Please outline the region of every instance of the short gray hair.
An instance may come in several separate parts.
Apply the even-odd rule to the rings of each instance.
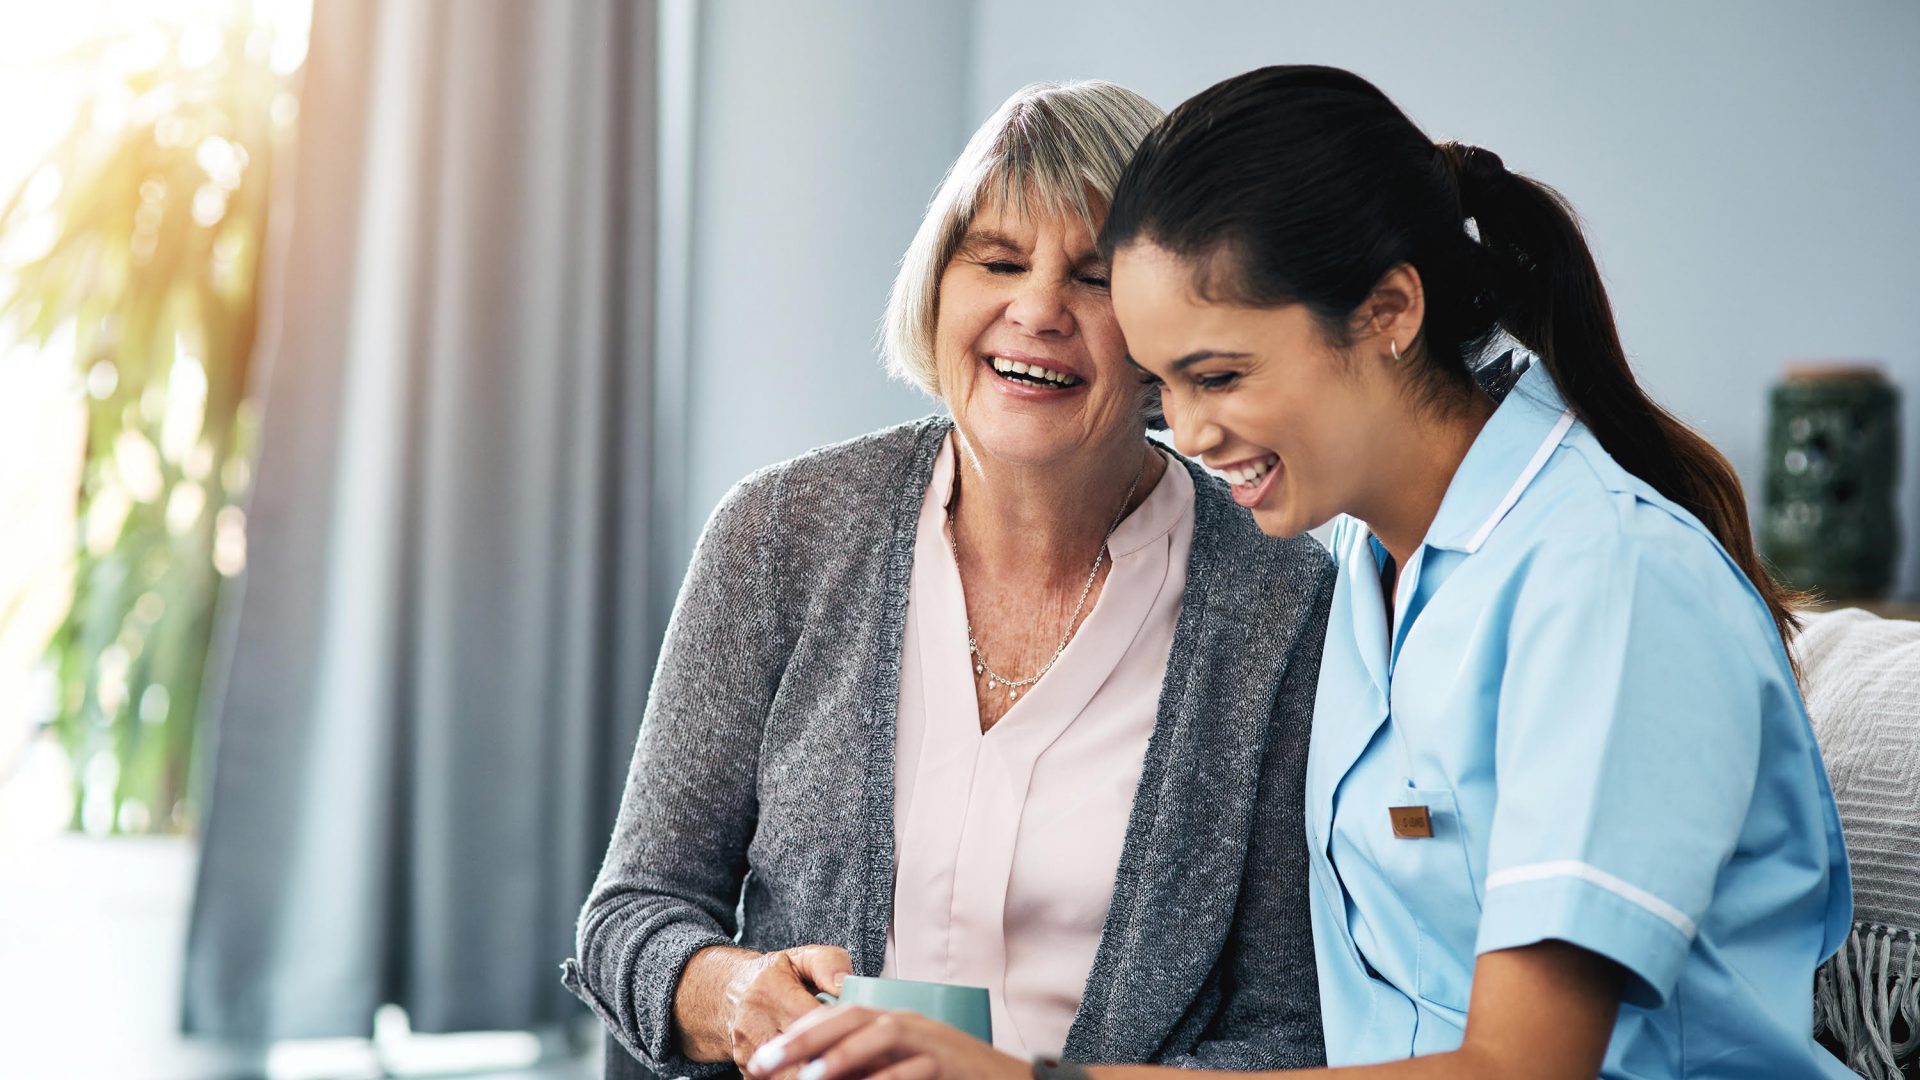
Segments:
[[[992,202],[1078,218],[1097,236],[1096,199],[1102,215],[1135,148],[1165,113],[1132,90],[1104,81],[1029,84],[1012,95],[974,134],[939,186],[902,260],[890,292],[882,327],[882,349],[888,373],[938,397],[940,393],[934,351],[940,278],[980,208]]]

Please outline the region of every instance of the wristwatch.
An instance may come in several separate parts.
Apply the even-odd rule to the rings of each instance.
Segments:
[[[1034,1058],[1032,1065],[1032,1080],[1091,1080],[1090,1074],[1082,1066],[1049,1058]]]

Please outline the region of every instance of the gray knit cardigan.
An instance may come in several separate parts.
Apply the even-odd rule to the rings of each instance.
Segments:
[[[903,628],[918,517],[938,448],[952,423],[936,416],[813,452],[743,479],[716,509],[698,545],[667,633],[610,847],[578,923],[577,958],[563,964],[563,979],[610,1030],[609,1075],[727,1075],[731,1065],[695,1063],[680,1055],[672,1017],[676,986],[692,953],[726,942],[765,951],[818,942],[845,947],[858,974],[879,973],[894,896],[895,728]],[[1314,540],[1267,538],[1215,480],[1189,463],[1197,492],[1193,544],[1184,599],[1102,936],[1064,1052],[1068,1060],[1249,1070],[1321,1065],[1323,1053],[1308,907],[1302,804],[1308,730],[1334,567]]]

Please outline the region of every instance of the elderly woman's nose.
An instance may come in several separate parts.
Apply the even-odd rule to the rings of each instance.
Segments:
[[[1070,308],[1068,288],[1061,283],[1044,279],[1039,275],[1030,275],[1028,280],[1022,283],[1008,309],[1008,316],[1011,321],[1031,333],[1070,333],[1075,322]]]

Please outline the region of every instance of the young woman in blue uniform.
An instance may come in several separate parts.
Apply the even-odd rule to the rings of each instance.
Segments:
[[[1342,1077],[1840,1078],[1853,1075],[1811,1038],[1812,973],[1845,937],[1852,905],[1839,824],[1787,650],[1793,597],[1769,579],[1753,548],[1739,484],[1725,458],[1646,396],[1630,373],[1594,261],[1563,201],[1480,148],[1432,142],[1371,83],[1336,69],[1276,66],[1223,82],[1181,106],[1145,142],[1122,181],[1106,224],[1115,308],[1134,358],[1158,387],[1179,449],[1223,471],[1266,532],[1291,535],[1330,521],[1340,570],[1320,675],[1306,792],[1312,912],[1329,1065]],[[808,1017],[769,1051],[768,1069],[809,1061],[799,1078],[1053,1075],[1079,1068],[1020,1063],[910,1017],[834,1009]],[[1099,1080],[1121,1080],[1144,1070],[1092,1068]]]

